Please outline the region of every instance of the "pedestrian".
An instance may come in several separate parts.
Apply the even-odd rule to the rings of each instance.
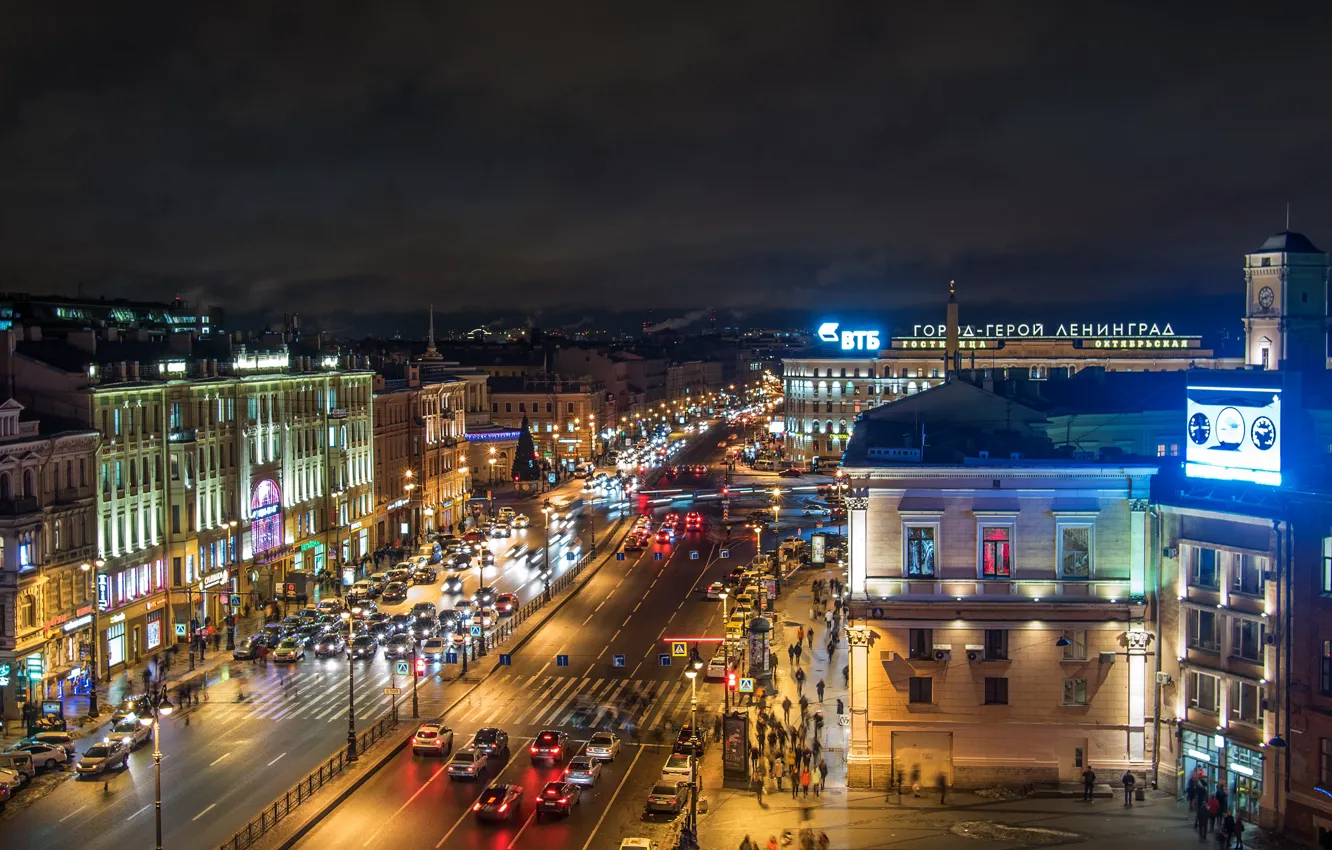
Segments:
[[[798,689],[798,693],[802,693],[806,676],[802,667],[796,671],[796,680]]]
[[[771,772],[773,778],[779,791],[783,790],[783,779],[785,771],[785,762],[778,758],[774,763]]]
[[[767,841],[765,850],[778,850],[778,844],[777,839],[775,835],[771,835]]]
[[[1218,804],[1220,814],[1224,815],[1229,809],[1229,803],[1228,794],[1224,782],[1218,784],[1215,796]],[[1216,828],[1215,822],[1212,829]]]
[[[715,716],[714,723],[714,740],[720,742],[722,738],[722,719],[720,714]],[[760,727],[760,739],[762,734]]]
[[[790,765],[789,770],[792,799],[797,799],[801,785],[801,775],[794,763]]]
[[[1124,807],[1131,807],[1134,788],[1136,780],[1131,771],[1127,770],[1121,779],[1124,791]]]
[[[823,680],[819,679],[816,684],[816,689],[818,701],[822,703],[824,698],[825,684]]]
[[[815,629],[812,625],[809,630],[806,634],[807,639],[809,648],[812,650],[815,634]]]
[[[827,629],[831,630],[834,618],[834,613],[831,609],[825,612],[825,623]]]
[[[788,644],[788,661],[790,665],[795,666],[795,644]]]
[[[825,759],[820,759],[818,767],[819,767],[820,785],[820,790],[826,789],[826,781],[828,774],[828,766]]]
[[[1227,850],[1230,847],[1235,834],[1236,820],[1231,812],[1225,811],[1222,819],[1221,838],[1221,846]]]
[[[797,634],[797,638],[796,645],[803,643],[805,639],[805,630],[803,626],[798,628]]]
[[[835,633],[830,633],[828,642],[826,646],[826,653],[831,661],[838,645],[835,637]]]
[[[1218,821],[1222,811],[1217,796],[1211,796],[1206,803],[1206,807],[1208,830],[1215,830]]]
[[[790,719],[790,712],[792,704],[788,696],[783,698],[782,707],[784,714],[784,723],[789,725]]]
[[[1199,802],[1195,809],[1195,828],[1198,833],[1199,841],[1201,842],[1206,840],[1208,828],[1208,817],[1205,802]]]
[[[800,711],[802,719],[807,716],[808,712],[809,701],[807,697],[802,694],[799,699]]]
[[[813,772],[813,779],[812,783],[816,797],[820,797],[822,792],[824,776],[822,769],[822,765],[816,765]]]
[[[800,644],[796,644],[794,649],[795,663],[798,666],[801,662],[803,651],[803,646]]]
[[[940,793],[940,804],[945,806],[946,802],[947,784],[947,779],[944,773],[942,771],[938,773],[936,781],[936,786]]]
[[[817,618],[817,614],[815,609],[812,605],[809,612],[809,619],[811,623],[815,622]],[[801,636],[803,640],[803,635],[801,635]]]
[[[824,719],[821,711],[819,712],[815,712],[814,718],[815,732],[816,737],[821,737],[822,730],[824,725]]]
[[[1083,801],[1093,801],[1093,790],[1096,776],[1089,763],[1082,774],[1084,794]]]
[[[1235,844],[1236,848],[1244,848],[1243,837],[1244,824],[1242,814],[1237,814],[1234,821],[1234,830]]]
[[[749,835],[746,834],[740,843],[739,850],[759,850],[758,846],[750,839]]]
[[[812,780],[811,772],[807,767],[801,770],[800,779],[803,796],[807,798],[809,794],[810,787]]]
[[[1196,775],[1191,775],[1188,779],[1187,784],[1186,795],[1188,811],[1191,812],[1193,811],[1197,802],[1198,785]]]
[[[913,792],[913,797],[920,797],[921,783],[921,769],[919,764],[913,764],[910,773],[910,782]]]

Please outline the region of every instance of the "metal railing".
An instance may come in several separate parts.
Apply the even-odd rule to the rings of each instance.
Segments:
[[[484,635],[484,643],[479,640],[475,642],[481,650],[481,654],[487,654],[494,651],[500,644],[512,637],[518,627],[541,608],[545,603],[544,593],[520,608],[512,615]],[[550,582],[550,591],[552,598],[569,587],[592,560],[592,554],[584,552],[570,569]]]
[[[233,834],[232,838],[220,846],[219,850],[244,850],[252,845],[260,838],[273,829],[313,796],[320,789],[348,767],[347,751],[344,747],[277,799],[267,806],[247,824]],[[397,722],[391,714],[383,717],[370,728],[358,736],[356,752],[359,756],[397,726]]]

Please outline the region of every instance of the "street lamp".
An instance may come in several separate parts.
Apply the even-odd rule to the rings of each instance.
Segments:
[[[725,668],[729,673],[729,641],[727,633],[728,624],[727,607],[728,591],[722,590],[719,594],[723,609],[722,628],[723,632],[722,637],[722,645]],[[724,685],[723,689],[724,697],[724,709],[729,709],[730,705],[729,688]]]
[[[691,793],[689,822],[691,833],[696,834],[697,830],[697,803],[699,794],[698,783],[698,762],[699,754],[697,745],[692,745],[693,757],[691,761]],[[692,735],[695,742],[701,742],[701,737],[697,723],[696,678],[704,663],[700,660],[694,660],[693,669],[684,671],[691,685],[691,723]]]
[[[542,512],[545,518],[545,543],[543,548],[544,592],[544,599],[547,604],[550,600],[550,581],[551,565],[549,557],[550,539],[550,531],[552,511],[550,500],[546,499],[543,503]]]
[[[93,563],[85,562],[80,565],[80,569],[88,574],[89,582],[88,598],[92,600],[92,608],[90,662],[92,670],[92,685],[89,697],[89,715],[95,717],[98,712],[98,697],[97,693],[98,671],[98,627],[99,599],[97,595],[96,580],[97,571],[94,566],[99,570],[106,562],[98,557]]]
[[[351,643],[354,638],[355,623],[352,615],[360,613],[361,608],[357,607],[350,611],[343,611],[341,617],[348,625],[348,642],[347,649],[349,684],[348,697],[349,695],[347,748],[347,757],[348,764],[357,761],[355,723],[354,682],[354,662]]]
[[[162,819],[161,774],[160,770],[162,755],[160,747],[160,716],[168,716],[174,708],[168,698],[165,685],[161,685],[156,693],[149,698],[151,716],[139,718],[140,724],[146,727],[151,726],[154,745],[153,757],[155,780],[155,849],[162,850]]]
[[[489,449],[489,456],[488,460],[489,468],[489,483],[493,488],[494,480],[494,469],[497,461],[496,454],[496,448],[492,446]]]

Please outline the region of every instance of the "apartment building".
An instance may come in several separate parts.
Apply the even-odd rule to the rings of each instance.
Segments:
[[[511,431],[519,429],[525,415],[528,419],[535,447],[548,466],[567,470],[598,457],[606,448],[599,434],[614,413],[614,408],[609,406],[604,385],[591,381],[567,381],[539,378],[490,378],[489,385],[492,425]]]

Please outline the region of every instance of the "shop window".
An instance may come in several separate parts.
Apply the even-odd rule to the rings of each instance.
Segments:
[[[1003,629],[986,629],[984,633],[984,656],[986,661],[1003,660],[1008,660],[1008,631]]]
[[[1087,706],[1087,680],[1083,678],[1064,678],[1063,683],[1063,705]]]
[[[1230,682],[1229,707],[1231,720],[1253,724],[1257,724],[1259,720],[1259,687],[1253,684],[1237,680]]]
[[[1057,541],[1057,562],[1059,577],[1065,580],[1087,579],[1091,577],[1093,568],[1093,526],[1085,523],[1069,524],[1059,525]]]
[[[1252,621],[1236,618],[1232,619],[1231,645],[1230,649],[1231,655],[1249,661],[1258,662],[1262,660],[1264,629],[1260,623]]]
[[[1064,660],[1085,660],[1087,656],[1087,633],[1083,630],[1064,631],[1064,636],[1069,641],[1069,645],[1062,647]]]
[[[1267,565],[1267,559],[1262,556],[1235,553],[1233,557],[1231,575],[1231,588],[1233,592],[1256,596],[1262,595],[1263,573]]]
[[[932,677],[909,677],[909,703],[924,704],[932,703]]]
[[[932,629],[910,629],[908,637],[908,657],[913,660],[933,660],[933,652]]]
[[[1220,649],[1215,612],[1198,609],[1189,609],[1187,613],[1187,643],[1190,648],[1212,652],[1216,652]]]
[[[1190,561],[1189,583],[1194,586],[1212,589],[1219,588],[1218,564],[1217,551],[1213,549],[1202,547],[1188,547],[1191,554]]]
[[[1007,705],[1009,701],[1008,696],[1008,679],[1003,677],[986,677],[984,681],[984,703],[988,705]]]
[[[904,537],[905,552],[904,557],[905,574],[909,578],[918,578],[933,577],[936,572],[936,542],[938,525],[907,525]]]
[[[1007,578],[1011,576],[1011,548],[1013,528],[1010,524],[997,526],[983,525],[981,529],[981,576],[985,578]]]
[[[1198,710],[1214,714],[1218,712],[1218,689],[1219,681],[1217,677],[1209,674],[1195,671],[1189,674],[1189,705]]]

